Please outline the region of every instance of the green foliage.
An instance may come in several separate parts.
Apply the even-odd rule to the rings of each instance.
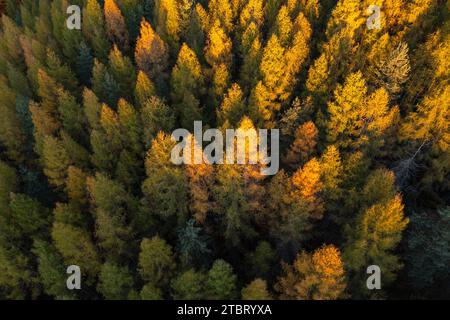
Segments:
[[[44,232],[44,230],[48,228],[48,222],[49,214],[48,210],[41,205],[38,201],[25,195],[21,194],[11,194],[10,206],[11,210],[11,214],[15,224],[19,227],[23,235],[36,236]]]
[[[132,243],[133,233],[129,223],[131,218],[130,215],[133,209],[133,200],[129,195],[121,184],[101,174],[96,174],[96,176],[87,180],[87,186],[95,219],[96,229],[96,235],[98,239],[98,244],[104,251],[105,256],[112,261],[119,262],[125,256],[129,256]]]
[[[102,267],[100,272],[99,277],[98,291],[103,295],[105,299],[110,300],[120,300],[127,299],[133,287],[133,280],[128,268],[120,266],[106,262]]]
[[[144,0],[0,0],[0,299],[278,299],[445,298],[449,297],[448,213],[449,175],[450,27],[447,1],[374,1],[382,7],[381,29],[367,28],[369,2],[354,0]],[[201,120],[205,131],[213,128],[228,129],[280,129],[280,170],[273,176],[261,175],[267,164],[173,164],[171,156],[177,142],[170,135],[175,128],[193,129],[195,120]],[[69,291],[65,286],[67,265],[81,266],[83,291]],[[367,268],[372,263],[382,268],[382,292],[366,290]],[[82,30],[66,28],[68,5],[82,7]],[[194,144],[195,152],[214,147],[207,142]],[[275,157],[277,149],[269,145],[268,152]]]
[[[449,225],[450,221],[450,213],[449,208],[442,208],[434,214],[420,213],[414,213],[410,219],[410,230],[408,236],[408,246],[409,252],[407,256],[407,265],[408,275],[414,286],[419,292],[423,292],[427,291],[430,296],[434,296],[441,290],[443,298],[449,291],[448,281],[449,273],[448,266],[450,262],[450,253],[449,249],[450,241]]]
[[[267,282],[261,279],[256,279],[242,289],[241,296],[242,294],[242,300],[270,300],[272,299],[267,289]]]
[[[168,282],[176,266],[174,260],[171,246],[167,244],[165,240],[161,239],[157,236],[150,239],[143,239],[141,243],[139,257],[139,271],[142,279],[157,287],[164,287]]]
[[[237,294],[236,289],[236,276],[233,272],[232,267],[228,263],[223,260],[216,260],[211,268],[208,273],[206,283],[205,281],[206,289],[207,299],[216,300],[235,299]]]
[[[78,265],[83,271],[83,281],[85,280],[87,285],[91,285],[95,283],[95,279],[100,271],[101,265],[98,253],[90,236],[87,231],[64,223],[54,222],[51,233],[55,246],[60,254],[62,255],[65,265]]]
[[[248,264],[250,267],[250,275],[253,277],[269,278],[271,276],[277,260],[276,253],[269,243],[266,241],[260,241],[253,252],[249,253],[248,258]]]
[[[205,295],[204,288],[204,284],[206,279],[206,275],[202,272],[197,272],[191,269],[181,274],[176,278],[172,280],[171,284],[172,294],[173,299],[178,300],[199,300],[203,299]]]
[[[140,293],[140,296],[142,300],[163,300],[163,295],[160,289],[155,287],[153,284],[149,283],[142,288],[142,289]]]
[[[66,284],[66,280],[64,264],[61,257],[54,247],[50,244],[41,240],[35,241],[33,251],[38,258],[38,269],[40,280],[46,294],[52,296],[56,299],[60,299],[64,300],[69,299],[73,299],[74,297],[73,293],[68,290]]]
[[[175,118],[173,113],[166,103],[157,97],[153,96],[147,100],[142,107],[141,112],[141,117],[143,124],[144,129],[143,139],[143,143],[147,148],[151,146],[151,142],[157,135],[160,131],[168,133],[174,128],[175,122]]]

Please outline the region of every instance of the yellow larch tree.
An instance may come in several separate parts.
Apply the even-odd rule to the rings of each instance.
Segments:
[[[321,178],[321,171],[320,162],[315,158],[313,158],[302,167],[297,170],[292,177],[292,182],[294,189],[291,196],[299,200],[299,202],[305,205],[306,210],[310,211],[312,216],[317,219],[321,218],[323,214],[323,202],[320,196],[320,193],[324,188]]]
[[[223,63],[228,67],[230,67],[232,60],[232,44],[231,40],[227,35],[221,25],[219,20],[215,20],[208,34],[207,43],[205,50],[205,57],[208,63],[212,66],[221,65],[219,64]]]
[[[232,4],[230,0],[211,0],[208,5],[209,13],[209,17],[210,21],[214,21],[219,20],[222,28],[227,32],[231,32],[233,28],[234,21],[234,14],[232,8]]]
[[[315,154],[319,131],[315,125],[312,121],[308,121],[298,127],[295,133],[295,138],[286,156],[285,161],[287,163],[293,168],[295,169],[302,165],[309,160],[311,156]]]
[[[182,29],[181,22],[182,22],[180,14],[179,2],[176,0],[156,0],[154,7],[154,12],[156,28],[157,33],[169,44],[172,49],[177,49],[179,40]]]
[[[190,209],[193,214],[196,221],[203,224],[204,223],[208,213],[212,212],[213,208],[213,203],[211,202],[212,190],[215,181],[214,178],[214,166],[209,163],[203,152],[203,150],[199,142],[191,135],[190,135],[187,141],[191,141],[191,154],[186,156],[190,157],[190,164],[186,165],[186,170],[188,179],[190,195],[190,201],[189,205]],[[200,154],[201,163],[196,163],[196,154]]]
[[[235,127],[242,118],[246,111],[246,107],[243,93],[240,86],[235,83],[229,88],[219,109],[218,114],[219,124],[224,125],[226,122],[231,128]]]
[[[289,13],[288,7],[284,4],[280,9],[278,13],[274,27],[274,30],[278,37],[281,45],[285,47],[287,47],[290,43],[292,35],[293,24]]]
[[[344,267],[339,249],[332,245],[324,245],[312,254],[304,252],[299,253],[292,266],[285,264],[283,265],[284,275],[278,279],[275,288],[280,294],[280,299],[295,300],[333,300],[345,298],[346,281]]]
[[[138,37],[135,52],[135,59],[138,66],[151,80],[155,82],[156,85],[160,85],[167,77],[166,70],[168,66],[168,49],[166,44],[154,30],[144,18],[141,23],[140,32],[140,36]]]

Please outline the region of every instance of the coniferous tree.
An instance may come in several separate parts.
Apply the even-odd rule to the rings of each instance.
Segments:
[[[101,174],[96,174],[96,176],[87,179],[87,186],[91,201],[96,227],[96,236],[98,239],[99,245],[103,250],[105,257],[112,262],[121,262],[124,258],[128,256],[133,245],[131,241],[132,237],[132,230],[129,224],[132,217],[130,215],[134,208],[133,204],[133,200],[121,184]]]
[[[85,7],[83,9],[82,30],[85,37],[89,42],[94,52],[96,57],[106,61],[107,56],[109,52],[110,45],[107,39],[106,33],[106,29],[105,20],[100,4],[95,0],[88,0]]]
[[[172,280],[171,284],[172,294],[173,299],[178,300],[199,300],[205,297],[204,289],[204,285],[206,278],[206,274],[201,272],[197,272],[193,269],[191,269],[181,274],[176,278]]]
[[[100,270],[101,264],[98,252],[89,233],[83,229],[59,222],[55,222],[52,227],[51,233],[54,244],[58,251],[63,257],[65,265],[78,265],[83,271],[83,281],[85,281],[87,285],[91,285],[95,283],[95,280]]]
[[[447,1],[268,0],[75,0],[0,0],[0,299],[317,299],[351,299],[446,298],[450,294],[448,256],[449,126],[450,27]],[[261,136],[227,137],[228,129],[281,129],[279,147],[271,143],[268,151],[273,157],[281,153],[279,173],[265,177],[268,166],[258,154]],[[66,269],[70,265],[80,265],[83,291],[68,290]],[[383,291],[367,291],[367,266],[380,266]],[[188,135],[175,142],[177,126],[192,131],[195,120],[202,120],[203,136]],[[82,8],[81,31],[65,25],[76,17],[65,10],[73,4]],[[245,164],[228,162],[235,151],[245,151]],[[381,7],[380,28],[370,26],[378,16],[368,6]]]
[[[66,284],[64,264],[60,255],[52,245],[42,240],[35,240],[33,251],[38,258],[38,269],[40,281],[42,282],[45,293],[57,299],[65,300],[74,298],[73,293],[68,290]]]
[[[146,148],[150,147],[154,138],[155,138],[160,131],[165,132],[170,132],[175,126],[175,117],[173,112],[165,102],[160,99],[156,96],[152,96],[152,97],[148,99],[142,107],[141,112],[141,117],[143,125],[143,142]]]
[[[23,148],[25,144],[25,139],[26,137],[21,129],[20,119],[15,109],[16,97],[15,93],[11,90],[7,84],[7,80],[2,76],[0,76],[0,111],[3,115],[0,119],[0,143],[6,147],[6,152],[9,157],[19,162],[23,156]]]
[[[174,260],[171,246],[167,244],[165,240],[164,240],[156,236],[150,239],[143,239],[140,246],[139,261],[139,271],[143,280],[156,287],[164,287],[168,282],[176,266]]]
[[[134,93],[136,103],[142,108],[149,99],[153,97],[156,93],[154,84],[153,83],[143,71],[139,71],[137,77]]]
[[[184,43],[179,53],[176,65],[172,70],[171,81],[172,102],[177,111],[182,127],[189,129],[193,128],[194,121],[202,120],[199,97],[200,98],[203,92],[203,85],[204,80],[200,64],[194,52]]]
[[[140,30],[140,34],[137,41],[135,52],[135,60],[137,65],[157,86],[160,91],[164,91],[165,82],[167,75],[166,71],[168,66],[168,49],[166,44],[154,30],[150,24],[146,20],[142,20]]]
[[[103,295],[105,299],[110,300],[121,300],[126,299],[130,296],[133,286],[133,280],[129,270],[125,267],[121,267],[117,265],[106,262],[102,267],[100,272],[99,277],[98,291]]]
[[[318,134],[318,130],[312,121],[310,121],[298,127],[295,133],[295,139],[292,144],[290,149],[287,154],[285,161],[294,168],[297,168],[304,163],[309,160],[312,155],[314,155],[317,142]]]
[[[93,57],[91,49],[87,46],[85,42],[83,41],[80,46],[76,66],[77,70],[77,74],[83,84],[88,85],[90,84],[91,80],[93,64]]]
[[[236,275],[234,275],[232,267],[228,263],[223,260],[216,260],[213,265],[211,269],[209,270],[205,284],[206,288],[207,299],[215,300],[232,299],[236,297]]]
[[[408,224],[408,219],[404,217],[401,197],[397,195],[393,198],[387,201],[376,203],[360,213],[356,220],[356,229],[349,234],[348,242],[344,252],[344,260],[348,269],[354,273],[352,278],[354,282],[354,293],[364,296],[368,294],[366,286],[357,280],[365,277],[365,268],[370,265],[378,265],[383,271],[384,286],[388,286],[396,277],[396,271],[402,268],[402,264],[397,257],[392,252],[401,240],[401,234]],[[368,248],[367,251],[361,248]]]
[[[267,285],[266,281],[265,281],[261,279],[256,279],[253,281],[244,288],[242,290],[241,295],[243,300],[270,300],[272,299],[269,292],[268,293]]]
[[[131,94],[135,86],[136,78],[134,67],[130,59],[122,54],[115,44],[112,50],[109,55],[109,62],[111,73],[118,85],[119,95],[124,98],[131,99],[132,95]]]
[[[328,245],[317,249],[312,255],[305,252],[300,252],[292,265],[283,264],[284,274],[278,281],[275,288],[281,294],[280,299],[307,300],[333,300],[345,297],[346,282],[344,271],[344,266],[341,260],[340,251],[332,245]]]
[[[112,43],[116,43],[122,50],[127,51],[129,48],[129,35],[126,26],[124,18],[120,9],[117,5],[114,0],[105,0],[104,7],[104,12],[106,28],[106,33],[109,39]]]
[[[144,229],[151,222],[151,218],[156,216],[164,220],[167,227],[163,229],[169,231],[174,224],[182,225],[186,220],[188,205],[188,191],[187,178],[183,169],[173,164],[170,159],[172,149],[175,144],[171,138],[162,132],[159,132],[156,138],[152,141],[151,146],[146,158],[145,163],[147,177],[142,185],[142,191],[144,195],[141,207],[140,220]]]
[[[179,41],[181,31],[182,31],[179,3],[179,1],[173,0],[156,0],[154,7],[154,19],[156,26],[156,30],[170,46],[173,50],[177,49]]]
[[[410,253],[406,256],[408,275],[417,291],[427,290],[433,292],[433,288],[439,288],[443,283],[442,294],[448,293],[448,285],[446,285],[449,274],[447,266],[449,263],[450,257],[448,248],[450,235],[448,230],[449,218],[449,208],[438,209],[435,214],[419,213],[414,213],[410,219],[410,230],[408,236],[408,246]]]

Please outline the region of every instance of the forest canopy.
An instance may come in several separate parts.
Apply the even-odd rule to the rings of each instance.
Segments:
[[[291,299],[308,300],[349,299],[450,298],[450,64],[450,2],[443,0],[38,0],[0,0],[0,299],[239,299],[252,300]],[[274,176],[261,175],[261,164],[175,165],[169,160],[174,143],[170,134],[177,128],[193,129],[194,121],[202,121],[205,128],[280,129],[280,171]],[[82,290],[68,290],[66,268],[72,264],[81,267]],[[73,4],[81,8],[81,28],[67,28],[67,8]],[[381,270],[381,290],[369,290],[367,267],[374,265]],[[380,8],[380,28],[369,27],[368,20],[373,18],[372,4]]]

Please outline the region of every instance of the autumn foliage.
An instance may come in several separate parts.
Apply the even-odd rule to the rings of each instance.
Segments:
[[[66,28],[68,0],[0,0],[0,299],[299,299],[304,300],[450,298],[450,216],[449,212],[450,124],[450,14],[448,1],[274,0],[75,0],[82,10],[81,31]],[[260,175],[265,163],[176,165],[170,160],[175,141],[170,137],[175,128],[193,129],[194,121],[202,121],[204,131],[216,128],[225,134],[226,129],[280,129],[280,170],[273,176]],[[66,270],[68,265],[81,266],[83,291],[66,289]],[[380,266],[382,290],[369,290],[366,284],[368,266]],[[381,29],[367,28],[368,6],[374,3],[381,7]],[[192,140],[192,150],[202,151],[210,142]]]

